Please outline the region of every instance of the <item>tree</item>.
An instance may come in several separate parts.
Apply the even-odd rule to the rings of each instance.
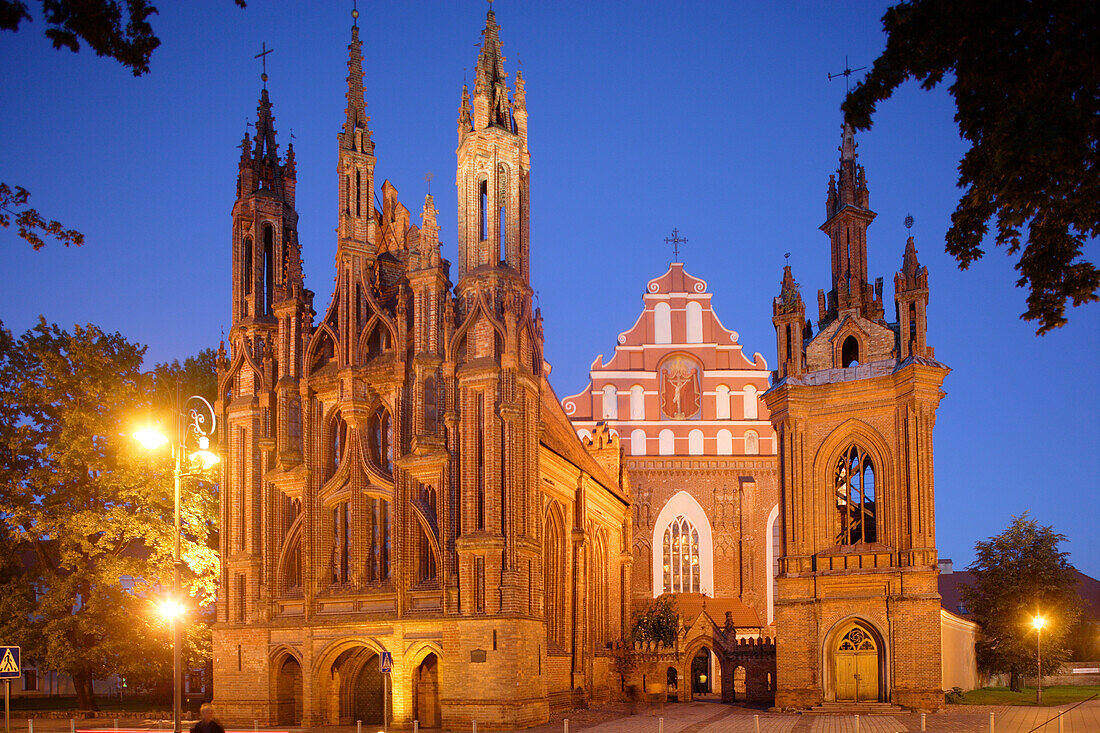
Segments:
[[[136,416],[155,411],[153,380],[140,372],[145,348],[91,325],[68,332],[43,321],[17,339],[0,325],[0,555],[19,559],[0,564],[0,635],[25,647],[27,655],[45,667],[72,676],[81,709],[96,709],[91,682],[114,673],[137,677],[157,665],[166,670],[170,640],[155,606],[172,580],[173,487],[169,457],[145,455],[130,437]],[[216,516],[216,496],[210,484],[191,484],[182,496],[184,584],[196,607],[213,602],[219,561],[210,540]]]
[[[1066,553],[1057,548],[1066,538],[1049,526],[1041,526],[1025,512],[1015,518],[1002,533],[975,545],[977,559],[968,569],[974,576],[974,584],[961,588],[964,602],[982,628],[982,635],[977,645],[978,666],[990,672],[1010,674],[1011,689],[1020,690],[1020,676],[1033,673],[1036,668],[1037,641],[1032,619],[1040,613],[1047,621],[1042,632],[1042,669],[1044,674],[1050,674],[1069,658],[1070,652],[1065,643],[1080,614],[1077,577]]]
[[[1036,322],[1038,335],[1065,324],[1066,300],[1076,306],[1098,300],[1100,271],[1081,254],[1085,243],[1100,234],[1100,4],[1088,0],[913,0],[890,7],[881,20],[888,35],[886,47],[865,79],[849,93],[843,107],[847,121],[858,129],[868,129],[878,102],[888,99],[897,87],[912,77],[931,90],[951,74],[950,94],[955,98],[960,135],[972,145],[960,162],[958,185],[964,189],[946,236],[946,249],[964,270],[983,255],[982,242],[996,216],[995,243],[1017,258],[1018,286],[1028,288],[1027,307],[1021,318]],[[1027,226],[1027,245],[1021,250],[1021,230]]]
[[[41,0],[43,14],[46,24],[45,34],[55,49],[67,48],[76,53],[82,41],[99,55],[114,59],[138,76],[148,73],[151,55],[160,44],[148,19],[158,11],[146,0],[125,0],[125,9],[121,0]],[[29,192],[24,187],[0,183],[0,227],[9,228],[13,216],[19,228],[19,235],[37,250],[44,246],[43,236],[54,237],[67,246],[83,244],[84,236],[76,230],[66,229],[58,221],[44,219],[35,208],[28,207]],[[26,0],[0,0],[0,30],[17,31],[23,21],[32,21]],[[238,7],[246,7],[246,0],[233,0]]]
[[[671,647],[675,642],[679,628],[679,614],[676,608],[674,597],[667,593],[656,598],[645,608],[635,613],[632,628],[632,637],[634,641],[650,641],[662,643]]]

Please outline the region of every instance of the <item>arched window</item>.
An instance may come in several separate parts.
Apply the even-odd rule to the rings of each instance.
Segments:
[[[744,435],[745,447],[745,453],[748,455],[755,455],[759,454],[759,436],[757,432],[752,430],[747,430]]]
[[[731,415],[730,402],[730,391],[729,387],[723,384],[716,387],[716,419],[730,419]]]
[[[743,397],[744,419],[749,420],[753,420],[758,419],[758,392],[756,387],[751,384],[746,384],[743,389]]]
[[[836,543],[842,545],[875,542],[877,537],[876,526],[875,477],[873,465],[869,454],[858,446],[851,446],[839,459],[834,470],[834,479],[837,513],[837,524]]]
[[[849,335],[842,344],[842,366],[846,368],[850,366],[859,366],[860,350],[859,343],[854,335]]]
[[[726,429],[720,429],[717,434],[717,455],[733,455],[733,440],[732,433]]]
[[[418,577],[421,582],[431,581],[436,579],[438,575],[438,569],[432,544],[427,530],[422,526],[419,547],[419,560]],[[419,488],[419,501],[422,509],[428,517],[434,520],[436,516],[436,490],[430,485],[420,483]]]
[[[690,455],[702,455],[704,451],[704,436],[702,431],[698,429],[694,429],[690,431],[688,438],[688,451]]]
[[[333,509],[333,541],[332,564],[331,570],[333,583],[340,584],[345,584],[351,581],[351,550],[352,546],[351,531],[351,514],[349,505],[347,501],[337,504]]]
[[[551,509],[547,514],[544,527],[544,562],[545,612],[548,634],[553,643],[564,645],[567,633],[565,554],[564,531],[556,512]]]
[[[386,499],[369,496],[366,500],[366,511],[364,531],[364,539],[368,554],[366,580],[372,583],[382,583],[390,578],[391,535],[390,526],[390,503]]]
[[[712,529],[707,514],[695,498],[686,491],[681,490],[672,496],[661,509],[654,522],[650,542],[652,594],[656,597],[665,592],[693,591],[712,596],[714,592],[713,541]],[[675,559],[671,555],[673,548],[679,553]],[[679,583],[672,582],[674,577],[679,579]],[[674,548],[672,542],[675,537],[676,543]]]
[[[661,302],[656,304],[654,308],[654,343],[659,344],[667,344],[671,343],[671,310],[669,304],[665,302]]]
[[[777,596],[777,577],[779,573],[779,559],[781,551],[781,527],[778,520],[778,504],[771,509],[767,523],[768,530],[767,535],[766,558],[770,576],[767,591],[767,624],[774,623],[774,603]]]
[[[423,388],[424,410],[424,431],[429,434],[433,434],[437,431],[438,423],[438,398],[435,377],[429,376],[425,379]]]
[[[699,532],[691,522],[683,516],[676,516],[665,530],[663,542],[663,565],[664,579],[663,584],[666,592],[701,592]]]
[[[335,474],[343,460],[347,448],[348,432],[347,424],[338,411],[329,421],[327,459],[325,477],[326,481]]]
[[[687,343],[702,343],[703,339],[702,308],[700,303],[696,301],[689,301],[686,306],[687,334]]]
[[[253,243],[251,237],[245,237],[243,247],[243,253],[241,267],[241,282],[245,296],[251,295],[253,290],[254,269],[253,256]]]
[[[646,455],[646,434],[644,430],[640,429],[636,429],[631,432],[630,441],[630,451],[632,456],[641,456]]]
[[[660,430],[658,437],[659,443],[659,455],[675,455],[674,440],[674,434],[672,430],[668,429]]]
[[[487,228],[488,220],[487,182],[488,181],[484,179],[479,182],[479,239],[484,242],[488,236]]]
[[[263,296],[263,315],[271,315],[273,296],[275,259],[274,254],[274,228],[269,224],[264,224],[263,229],[263,272],[262,281],[264,289]]]
[[[618,419],[618,407],[617,390],[615,386],[610,384],[603,387],[603,419]]]
[[[630,390],[630,419],[635,420],[640,420],[645,419],[645,401],[644,390],[641,385],[633,385]]]
[[[392,422],[389,412],[383,408],[378,408],[371,416],[368,422],[368,432],[370,460],[382,471],[387,474],[392,473],[393,450],[393,435]]]

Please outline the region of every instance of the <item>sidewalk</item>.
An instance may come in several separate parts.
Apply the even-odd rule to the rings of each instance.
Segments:
[[[565,733],[565,719],[569,720],[568,733],[736,733],[756,733],[758,724],[760,733],[857,733],[856,716],[832,715],[824,716],[766,712],[748,707],[710,702],[694,702],[645,707],[641,705],[633,716],[626,705],[618,704],[554,715],[548,724],[525,730],[525,733]],[[1061,731],[1058,725],[1058,713],[1071,707],[970,706],[952,705],[943,712],[927,714],[925,729],[931,733],[990,733],[990,713],[994,714],[994,733],[1100,733],[1100,699],[1081,704],[1063,716]],[[861,716],[858,733],[896,733],[921,730],[919,713],[905,713],[891,716]],[[171,731],[171,720],[150,721],[119,719],[119,729],[139,729],[145,731]],[[33,733],[69,733],[70,720],[34,720]],[[112,719],[75,720],[75,727],[112,733],[115,727]],[[356,726],[326,726],[309,729],[290,729],[292,733],[357,733]],[[11,733],[32,733],[27,720],[12,714]],[[253,726],[234,724],[227,726],[228,731],[253,731]],[[377,733],[377,726],[363,726],[363,733]],[[258,731],[287,730],[261,726]],[[452,733],[471,733],[465,727]],[[189,729],[192,721],[185,721],[185,729]]]

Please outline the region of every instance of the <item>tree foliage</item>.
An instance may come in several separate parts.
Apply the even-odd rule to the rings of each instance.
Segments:
[[[977,645],[978,665],[989,672],[1010,674],[1013,689],[1019,689],[1019,676],[1034,673],[1036,667],[1037,641],[1032,619],[1040,614],[1047,620],[1041,634],[1043,674],[1051,673],[1070,657],[1066,642],[1080,615],[1080,602],[1077,590],[1078,580],[1067,553],[1059,550],[1059,544],[1067,538],[1049,526],[1041,526],[1025,512],[1019,516],[1001,534],[975,544],[977,559],[968,569],[974,576],[973,585],[962,587],[962,596],[967,607],[982,628],[982,635]]]
[[[169,669],[170,635],[155,606],[171,586],[173,537],[173,485],[171,460],[166,451],[147,456],[130,437],[137,417],[158,412],[152,378],[140,372],[145,348],[93,326],[74,327],[71,333],[43,321],[17,339],[0,324],[0,618],[0,636],[24,647],[26,655],[46,668],[72,676],[82,709],[95,709],[91,682],[114,673],[136,677],[161,675]],[[182,496],[184,586],[194,609],[213,601],[219,560],[210,538],[216,515],[216,497],[211,484],[188,482]]]
[[[67,229],[57,220],[47,220],[34,208],[28,206],[29,191],[17,185],[14,191],[5,183],[0,183],[0,227],[9,228],[13,221],[17,225],[19,236],[32,245],[35,250],[41,249],[45,244],[43,236],[53,237],[67,246],[72,245],[79,246],[83,244],[84,235],[76,230]]]
[[[679,630],[679,614],[676,608],[674,597],[666,593],[653,600],[648,606],[634,614],[632,629],[632,637],[634,641],[658,642],[671,646],[675,643],[677,634]]]
[[[913,0],[890,7],[881,21],[888,36],[886,47],[865,79],[850,92],[843,106],[847,121],[857,128],[868,129],[878,102],[888,99],[897,87],[911,77],[930,90],[950,76],[960,134],[972,145],[960,162],[958,184],[963,191],[946,236],[946,249],[964,269],[984,255],[982,244],[992,219],[996,218],[995,243],[1017,257],[1018,286],[1028,288],[1027,307],[1021,318],[1036,322],[1039,335],[1066,323],[1066,301],[1075,306],[1098,300],[1100,272],[1083,254],[1084,245],[1100,233],[1100,166],[1097,158],[1100,135],[1100,2],[1083,0]],[[1021,241],[1026,226],[1026,245]]]

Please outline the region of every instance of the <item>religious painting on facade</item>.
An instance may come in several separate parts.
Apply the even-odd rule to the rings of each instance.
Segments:
[[[660,380],[661,408],[665,416],[672,419],[690,419],[698,417],[701,404],[700,368],[694,361],[679,354],[665,361],[660,370]]]

